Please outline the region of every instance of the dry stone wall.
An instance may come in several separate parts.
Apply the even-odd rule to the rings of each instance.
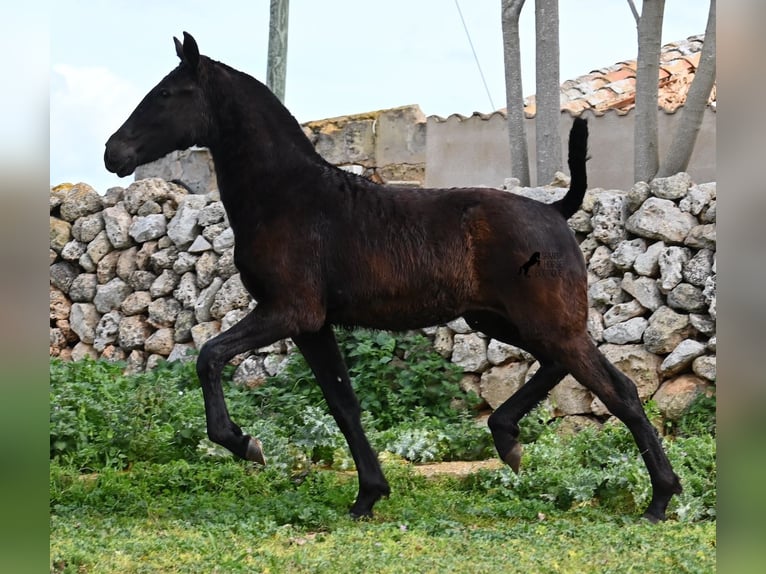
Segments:
[[[233,263],[234,238],[216,191],[190,195],[184,187],[154,177],[100,194],[86,184],[56,186],[50,192],[50,355],[71,361],[87,357],[126,361],[129,372],[150,369],[162,360],[188,360],[187,352],[198,349],[206,340],[234,324],[255,305],[244,288]],[[714,392],[716,377],[716,183],[694,184],[686,173],[637,185],[626,191],[589,189],[581,209],[569,220],[587,262],[591,308],[587,329],[604,354],[634,381],[643,400],[653,398],[666,418],[677,418],[697,394]],[[463,389],[476,391],[490,408],[496,408],[536,372],[538,365],[527,352],[472,331],[461,318],[450,323],[423,329],[439,353],[464,369]],[[550,395],[547,404],[552,414],[583,422],[603,420],[609,414],[601,402],[569,376]],[[283,341],[238,357],[235,379],[244,384],[257,384],[280,371],[293,347],[290,341]],[[548,202],[564,194],[565,188],[519,188],[515,180],[506,181],[507,190]]]

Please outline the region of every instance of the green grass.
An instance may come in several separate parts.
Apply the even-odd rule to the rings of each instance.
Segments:
[[[253,471],[248,465],[230,460],[191,464],[180,461],[167,464],[138,464],[130,472],[107,470],[97,475],[83,475],[71,469],[52,465],[51,568],[53,572],[335,572],[514,572],[715,572],[715,521],[671,521],[656,526],[590,499],[562,511],[543,491],[526,499],[495,487],[509,471],[483,472],[479,477],[426,479],[415,474],[409,465],[390,463],[384,466],[392,486],[392,497],[378,503],[374,519],[354,522],[344,514],[355,494],[356,480],[339,472],[313,470],[297,481],[276,470]]]
[[[475,400],[459,391],[455,370],[427,348],[421,337],[393,337],[386,333],[342,332],[339,337],[358,396],[365,406],[364,425],[392,486],[392,496],[377,503],[373,520],[353,521],[345,514],[356,496],[357,482],[348,450],[304,362],[296,356],[283,374],[256,390],[233,386],[229,368],[224,387],[232,417],[263,440],[269,465],[265,469],[235,460],[205,439],[204,408],[193,365],[164,365],[145,375],[123,376],[122,366],[90,361],[72,363],[51,362],[50,569],[55,573],[212,572],[410,572],[714,572],[716,567],[716,476],[715,401],[700,399],[681,420],[667,425],[650,403],[647,412],[666,433],[665,448],[685,490],[670,503],[667,522],[654,526],[639,518],[652,493],[645,467],[627,430],[620,424],[563,436],[539,408],[521,422],[525,449],[519,476],[506,469],[478,472],[465,478],[425,478],[414,472],[412,461],[477,460],[495,456],[488,430],[472,421],[470,406]]]

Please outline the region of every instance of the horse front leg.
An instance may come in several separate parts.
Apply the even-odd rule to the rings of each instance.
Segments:
[[[326,325],[318,331],[294,336],[293,339],[309,365],[321,388],[330,410],[348,444],[358,472],[359,488],[357,499],[349,511],[352,517],[372,516],[372,509],[377,500],[390,494],[390,488],[383,474],[379,462],[364,433],[360,418],[361,411],[358,401],[351,385],[347,370],[330,325]]]
[[[287,326],[287,322],[277,314],[259,306],[232,327],[206,342],[201,349],[196,365],[203,393],[208,437],[214,442],[226,448],[240,458],[264,464],[265,462],[260,441],[243,433],[240,427],[231,420],[226,404],[221,383],[221,374],[224,367],[237,354],[269,345],[292,334]]]

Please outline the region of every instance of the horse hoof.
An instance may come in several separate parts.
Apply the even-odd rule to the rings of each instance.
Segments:
[[[260,440],[253,437],[249,437],[249,438],[246,450],[245,459],[251,461],[264,465],[266,464],[265,458],[263,453],[262,444]]]
[[[515,474],[519,473],[521,458],[523,450],[521,443],[515,443],[511,449],[506,455],[503,460],[507,464],[511,467]]]

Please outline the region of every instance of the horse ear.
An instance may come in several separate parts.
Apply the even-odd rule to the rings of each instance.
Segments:
[[[183,60],[196,72],[197,68],[198,68],[200,56],[197,44],[194,38],[188,32],[183,32],[184,37],[183,52],[184,55]]]
[[[179,40],[175,37],[173,38],[174,42],[177,56],[183,61],[184,60],[183,47],[183,46]]]

